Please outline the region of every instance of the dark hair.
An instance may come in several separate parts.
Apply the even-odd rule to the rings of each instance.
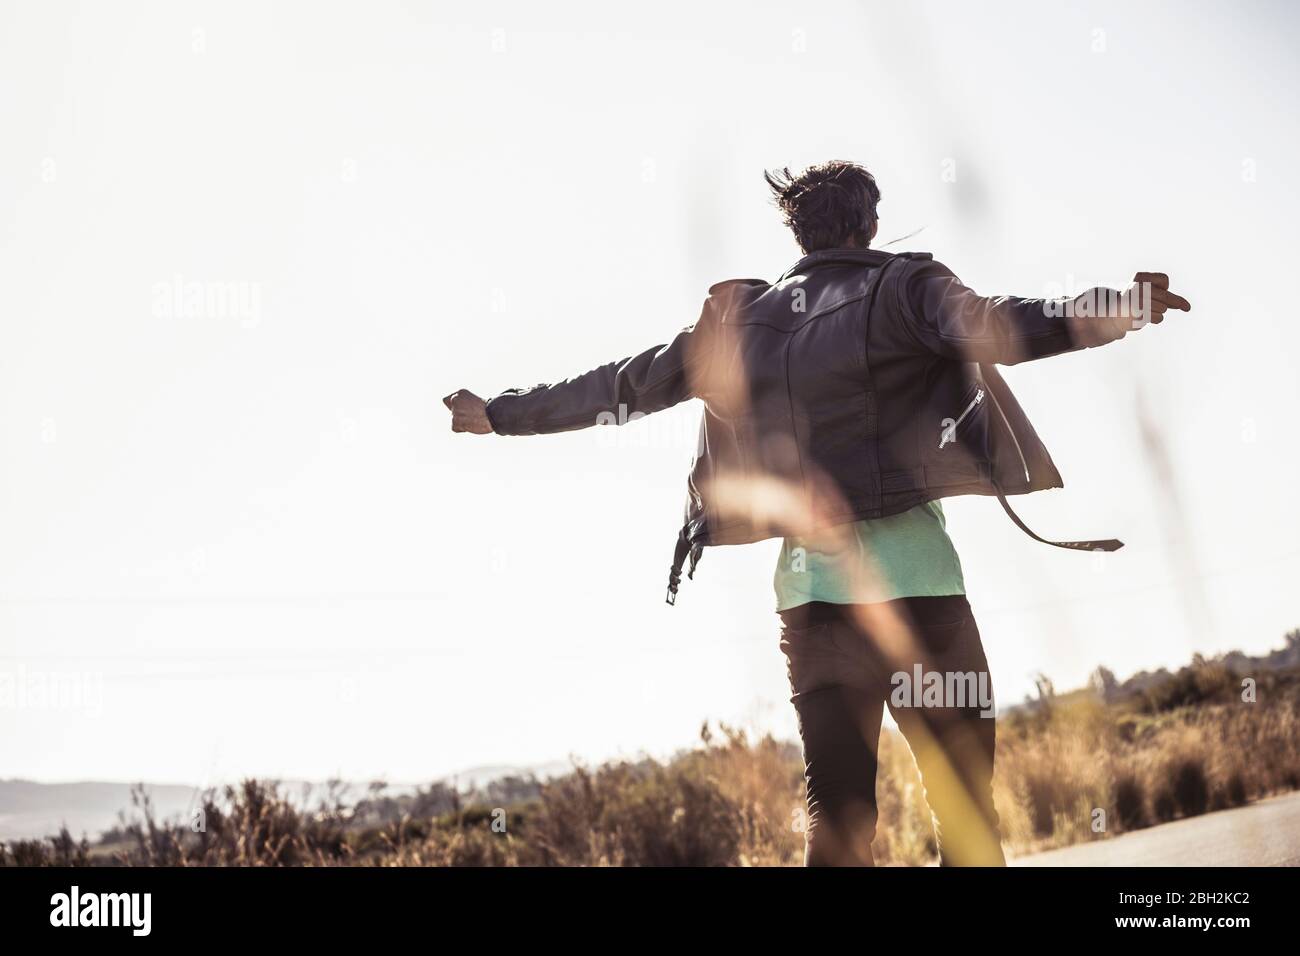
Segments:
[[[849,245],[852,240],[865,249],[878,216],[876,210],[881,194],[873,175],[860,165],[841,161],[828,161],[808,168],[798,175],[792,174],[789,168],[764,172],[765,179],[774,194],[774,202],[782,213],[784,222],[793,232],[804,253]]]

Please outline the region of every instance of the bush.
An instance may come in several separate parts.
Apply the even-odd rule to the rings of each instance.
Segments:
[[[1172,791],[1167,788],[1162,788],[1156,794],[1152,802],[1152,810],[1155,820],[1162,823],[1172,821],[1176,815],[1176,802]]]
[[[1185,757],[1178,760],[1174,765],[1171,772],[1173,798],[1178,809],[1184,817],[1199,815],[1206,812],[1209,802],[1209,787],[1203,763],[1199,758]]]
[[[1154,713],[1213,702],[1224,702],[1232,698],[1239,690],[1237,679],[1222,662],[1208,662],[1198,658],[1192,665],[1183,668],[1165,680],[1142,692],[1143,709],[1150,713]]]
[[[66,827],[62,827],[58,835],[42,840],[19,840],[10,845],[0,843],[0,865],[10,865],[23,867],[38,866],[51,866],[68,867],[89,865],[89,842],[83,837],[79,842],[73,838]]]
[[[739,809],[699,767],[683,760],[665,766],[648,761],[635,765],[627,763],[604,766],[593,773],[582,769],[558,781],[543,786],[534,833],[543,863],[565,865],[696,866],[723,866],[737,863],[741,817]]]
[[[1127,830],[1139,829],[1147,825],[1148,820],[1142,783],[1133,773],[1121,772],[1116,776],[1114,805],[1117,819],[1122,829]]]
[[[1025,777],[1025,796],[1030,817],[1035,835],[1041,837],[1051,836],[1055,829],[1057,810],[1064,798],[1058,778],[1049,775],[1031,774]]]

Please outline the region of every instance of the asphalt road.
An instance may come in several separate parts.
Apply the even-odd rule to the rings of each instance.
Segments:
[[[1300,792],[1263,800],[1247,806],[1186,819],[1109,838],[1009,860],[1011,866],[1176,866],[1199,867],[1266,866],[1300,866]]]

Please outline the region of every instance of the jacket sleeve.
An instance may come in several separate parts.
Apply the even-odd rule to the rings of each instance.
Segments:
[[[899,306],[913,339],[922,351],[962,361],[1009,365],[1108,343],[1123,337],[1131,322],[1107,306],[1119,301],[1119,291],[1102,288],[1091,289],[1074,298],[1023,298],[1011,296],[983,297],[964,285],[946,266],[929,259],[910,261],[898,280]]]
[[[528,388],[507,390],[487,401],[487,414],[495,432],[504,435],[546,434],[579,429],[599,424],[623,424],[632,419],[671,407],[696,395],[711,351],[710,340],[714,323],[708,301],[697,323],[683,330],[669,342],[554,384],[541,384]]]

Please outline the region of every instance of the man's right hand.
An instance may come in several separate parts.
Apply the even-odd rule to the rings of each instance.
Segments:
[[[1173,309],[1190,312],[1190,302],[1169,290],[1169,277],[1164,273],[1139,272],[1134,277],[1133,283],[1123,294],[1124,315],[1131,320],[1131,328],[1136,329],[1150,322],[1156,324],[1162,323],[1166,310]]]
[[[443,402],[452,414],[452,432],[469,432],[475,434],[488,434],[494,431],[487,414],[485,401],[470,391],[460,389],[443,398]]]

